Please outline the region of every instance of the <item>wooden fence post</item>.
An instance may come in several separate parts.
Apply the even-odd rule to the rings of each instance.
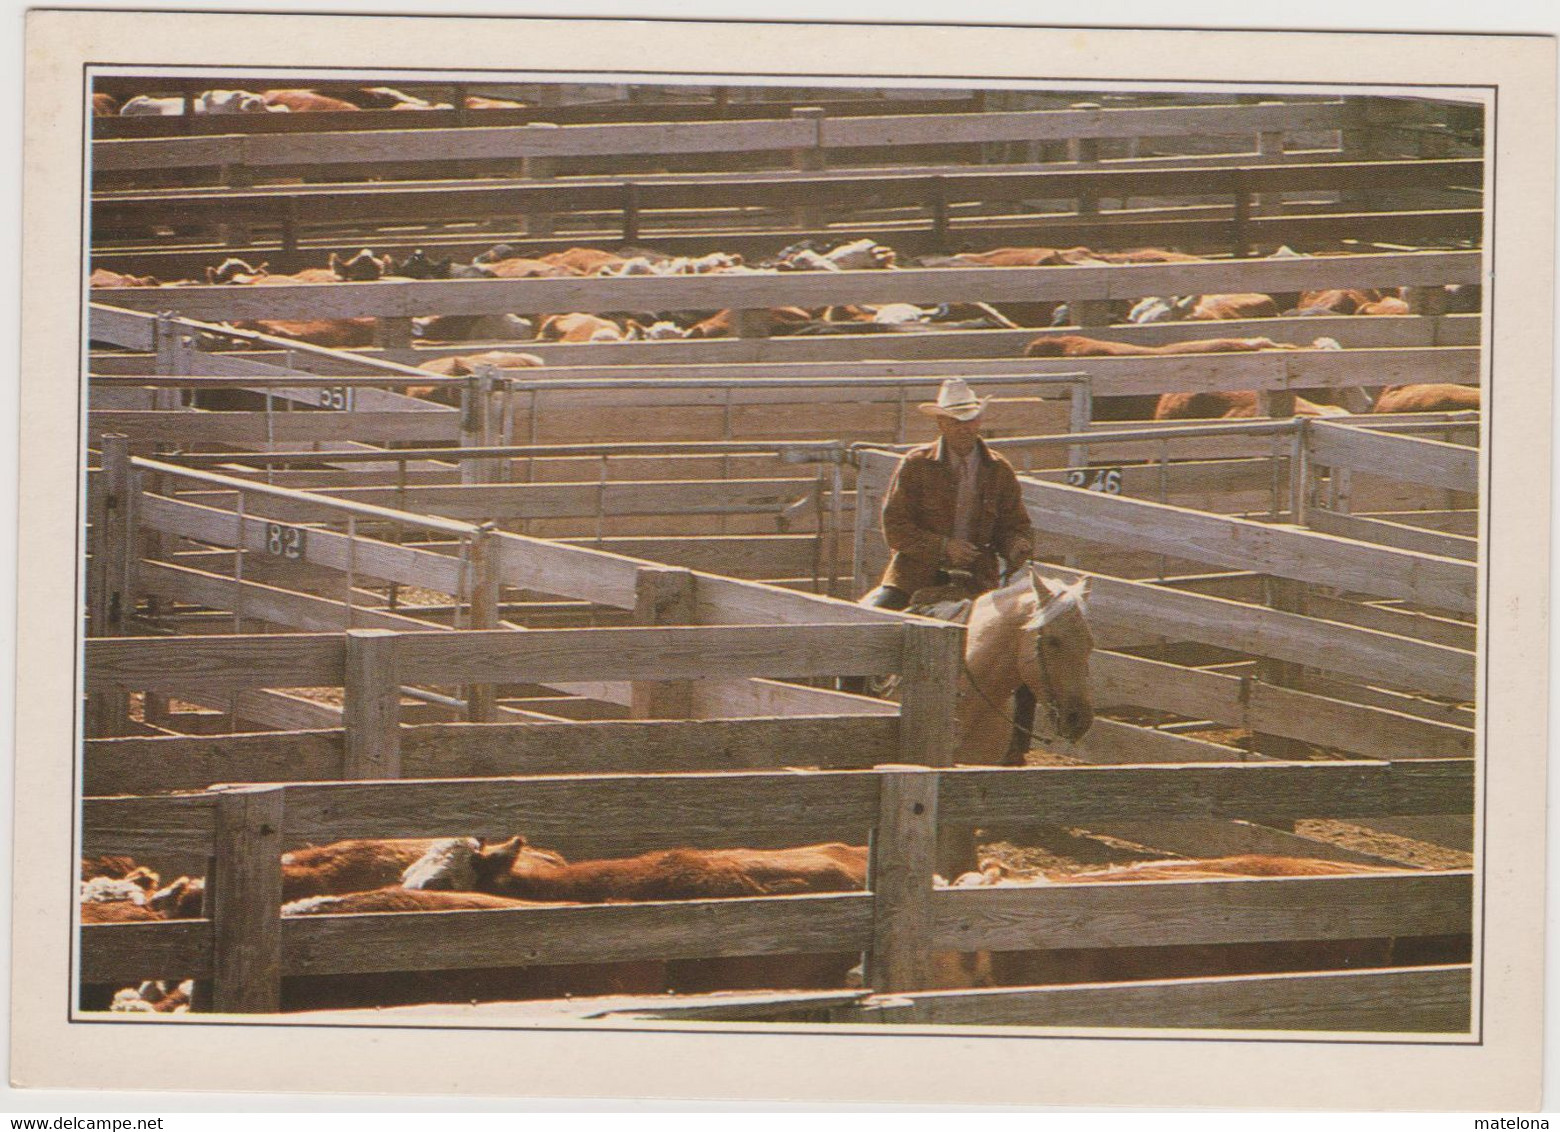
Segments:
[[[946,178],[942,175],[937,173],[930,178],[930,188],[928,196],[928,205],[933,226],[932,243],[932,250],[941,253],[948,253],[952,251],[949,228],[949,207]]]
[[[1257,138],[1257,150],[1259,158],[1271,161],[1282,156],[1285,149],[1285,132],[1281,130],[1258,131]],[[1255,205],[1258,212],[1265,215],[1283,210],[1283,193],[1263,193],[1256,196]],[[1257,105],[1283,105],[1276,101],[1262,101]]]
[[[399,718],[400,685],[397,658],[399,634],[387,629],[351,629],[346,631],[344,686],[344,777],[351,779],[395,779],[401,777]]]
[[[413,339],[412,319],[408,317],[381,317],[376,320],[375,333],[377,347],[384,350],[410,350]]]
[[[646,626],[696,624],[695,578],[690,570],[675,567],[645,566],[636,570],[634,624]],[[635,681],[632,685],[632,717],[639,719],[693,719],[692,686],[691,681]]]
[[[482,630],[498,629],[499,625],[498,611],[500,585],[498,545],[493,537],[494,524],[486,523],[472,536],[468,559],[471,576],[469,599],[470,616],[468,628]],[[495,687],[489,683],[466,686],[467,718],[469,722],[494,722],[497,718]]]
[[[639,187],[636,182],[627,181],[622,184],[623,200],[623,219],[622,223],[624,244],[632,246],[639,244],[641,223],[640,214]]]
[[[901,666],[900,695],[900,757],[904,763],[944,768],[953,764],[958,733],[956,715],[959,684],[964,666],[965,631],[962,626],[951,624],[905,624]],[[949,879],[976,866],[974,830],[968,826],[948,827],[941,831],[935,867]]]
[[[540,156],[526,156],[520,160],[520,174],[523,179],[543,181],[552,179],[556,174],[558,166],[557,158]],[[530,211],[524,217],[526,237],[533,239],[545,239],[554,236],[556,219],[552,212]],[[560,128],[557,123],[533,122],[530,126],[556,129]]]
[[[1095,165],[1100,161],[1099,138],[1069,138],[1068,145],[1068,161],[1084,166]],[[1098,197],[1092,193],[1080,193],[1077,199],[1077,213],[1080,218],[1091,218],[1098,214]],[[1074,110],[1084,111],[1101,109],[1101,104],[1090,102],[1073,103],[1070,108]]]
[[[925,989],[930,980],[933,878],[937,848],[937,772],[926,767],[879,768],[879,812],[870,842],[868,885],[874,897],[872,949],[866,960],[866,982],[877,992],[899,992]]]
[[[792,149],[793,167],[800,172],[816,172],[826,168],[827,158],[822,143],[823,121],[826,115],[825,107],[804,106],[792,108],[791,119],[799,121],[810,121],[813,125],[813,139],[811,145]],[[795,224],[809,233],[822,227],[825,221],[824,212],[816,205],[802,205],[795,210]]]
[[[213,937],[213,973],[210,1008],[220,1013],[268,1013],[280,1009],[281,973],[281,864],[284,787],[269,786],[238,789],[217,798],[213,870],[208,875],[208,905]]]
[[[129,438],[122,434],[105,434],[99,439],[101,463],[99,485],[91,516],[93,540],[88,587],[88,633],[92,636],[122,636],[133,613],[137,543],[134,499],[135,481],[129,455]],[[116,689],[107,689],[90,694],[87,706],[87,734],[94,737],[111,737],[127,734],[129,693]]]

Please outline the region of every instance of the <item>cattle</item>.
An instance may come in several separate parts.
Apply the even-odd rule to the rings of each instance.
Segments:
[[[374,281],[392,273],[394,265],[390,256],[375,257],[370,249],[365,248],[349,259],[345,259],[332,252],[329,259],[329,268],[339,280],[352,282]]]
[[[1384,292],[1374,289],[1331,289],[1322,291],[1302,292],[1292,313],[1299,315],[1324,313],[1334,315],[1377,314],[1407,314],[1409,309],[1397,293]]]
[[[127,902],[138,905],[147,905],[149,896],[160,886],[160,879],[156,873],[146,868],[139,867],[123,876],[112,876],[98,875],[81,881],[79,888],[79,902],[85,904]]]
[[[105,116],[116,116],[120,113],[118,101],[112,96],[103,92],[95,92],[92,96],[92,113],[94,117]]]
[[[405,869],[423,857],[435,843],[435,839],[351,839],[320,846],[302,848],[283,854],[281,861],[283,873],[283,899],[289,901],[308,896],[360,892],[399,883]]]
[[[472,110],[524,108],[529,107],[529,103],[513,100],[493,98],[483,96],[467,95],[464,99],[463,104],[465,109]]]
[[[193,994],[193,981],[189,980],[177,983],[167,980],[145,981],[137,988],[126,988],[116,993],[109,1009],[113,1012],[124,1013],[185,1013],[189,1011]]]
[[[1197,303],[1186,316],[1188,321],[1209,321],[1277,317],[1279,310],[1273,299],[1265,294],[1240,294],[1208,295],[1199,296]]]
[[[272,106],[265,97],[247,91],[218,89],[202,92],[190,99],[190,112],[197,115],[219,115],[249,113],[262,113],[274,110],[286,110],[285,106]],[[180,96],[161,97],[141,95],[128,100],[118,109],[119,116],[178,116],[185,113],[185,99]],[[97,96],[94,96],[94,112],[97,113]]]
[[[585,273],[569,266],[540,259],[520,257],[484,261],[480,268],[491,277],[508,279],[577,277]]]
[[[272,109],[261,95],[241,90],[219,90],[204,91],[197,97],[194,110],[195,114],[239,114],[266,113]]]
[[[1212,353],[1249,352],[1265,350],[1294,350],[1304,348],[1292,344],[1280,343],[1264,337],[1195,339],[1155,346],[1101,340],[1078,335],[1055,335],[1034,338],[1025,348],[1025,357],[1062,357],[1069,358],[1119,356],[1154,356]]]
[[[417,368],[445,376],[465,376],[477,373],[480,367],[489,366],[499,369],[529,368],[544,365],[543,360],[534,354],[495,350],[483,353],[439,358],[419,363]]]
[[[785,307],[758,311],[755,328],[761,336],[778,336],[795,332],[799,328],[815,322],[813,314],[803,308]],[[687,331],[686,337],[695,339],[737,337],[737,313],[727,308],[694,323]]]
[[[267,106],[273,108],[284,108],[289,112],[359,111],[359,107],[346,100],[322,95],[315,91],[307,89],[288,88],[267,90],[261,93]]]
[[[1377,397],[1371,411],[1377,413],[1438,412],[1481,409],[1482,401],[1480,387],[1437,383],[1433,384],[1386,386]]]
[[[112,856],[104,855],[91,858],[82,858],[80,865],[80,880],[85,881],[98,877],[108,877],[119,878],[126,877],[140,868],[132,857],[124,856]]]
[[[158,921],[165,918],[155,909],[145,904],[140,904],[130,900],[114,900],[110,901],[90,901],[79,904],[81,923],[114,923]]]
[[[549,263],[586,275],[598,273],[604,266],[617,266],[624,262],[625,256],[591,248],[573,247],[561,252],[548,253],[537,258]]]
[[[1141,300],[1130,309],[1126,320],[1136,324],[1148,324],[1171,321],[1208,321],[1276,317],[1281,311],[1271,296],[1253,293],[1214,295],[1196,295],[1171,298],[1151,297]]]
[[[848,239],[807,238],[783,248],[768,264],[778,270],[848,270],[889,268],[896,265],[898,257],[894,249],[867,238]]]
[[[386,886],[378,889],[334,895],[311,896],[287,902],[281,909],[284,917],[323,915],[374,914],[438,911],[472,911],[555,906],[546,902],[520,900],[472,890],[422,889],[398,886]]]
[[[227,257],[215,268],[208,266],[204,269],[207,283],[211,285],[242,284],[251,283],[266,276],[268,263],[263,263],[256,267],[237,257]]]
[[[294,321],[280,320],[244,320],[232,323],[235,329],[256,332],[332,349],[342,349],[366,347],[374,344],[377,320],[373,318],[352,318],[348,319],[325,319]]]
[[[1100,340],[1078,335],[1055,335],[1035,338],[1026,347],[1025,356],[1073,358],[1130,356],[1159,356],[1215,353],[1252,352],[1266,350],[1294,350],[1300,347],[1263,338],[1220,338],[1182,341],[1155,346]],[[1101,421],[1156,419],[1161,403],[1161,395],[1146,394],[1120,397],[1101,397],[1094,400],[1094,419]],[[1222,409],[1215,416],[1226,415]]]
[[[159,97],[139,95],[127,100],[120,108],[119,116],[177,116],[185,113],[185,99],[181,97]]]
[[[158,279],[152,276],[137,276],[115,272],[104,268],[94,268],[89,278],[89,287],[94,289],[132,287],[148,287],[161,285]]]
[[[522,316],[506,313],[479,314],[431,316],[412,320],[413,337],[422,341],[439,343],[473,341],[507,341],[532,337],[532,323]]]
[[[657,851],[630,858],[608,858],[570,863],[556,853],[530,846],[520,835],[483,849],[473,858],[478,890],[521,899],[563,900],[589,903],[630,900],[685,900],[855,890],[865,886],[866,848],[833,843],[778,850],[738,849],[714,850],[676,849]]]
[[[425,280],[475,278],[496,278],[496,273],[482,265],[456,263],[450,260],[436,260],[419,247],[398,264],[394,264],[387,273],[405,278]]]
[[[582,313],[547,316],[536,329],[536,337],[542,341],[553,341],[569,343],[582,343],[600,341],[621,341],[630,339],[633,323],[623,326],[609,319]]]
[[[1191,393],[1169,393],[1160,395],[1152,417],[1155,421],[1205,419],[1249,419],[1263,416],[1259,395],[1253,391],[1215,391]],[[1317,404],[1297,396],[1294,400],[1293,415],[1310,417],[1348,415],[1348,410],[1335,406]]]

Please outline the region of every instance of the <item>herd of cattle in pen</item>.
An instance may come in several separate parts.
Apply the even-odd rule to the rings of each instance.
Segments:
[[[201,92],[191,98],[188,112],[197,115],[217,115],[267,113],[333,112],[371,110],[453,110],[452,104],[434,102],[385,86],[372,87],[346,87],[328,95],[312,89],[293,88],[269,89],[259,92],[229,89],[214,89]],[[127,117],[176,116],[186,112],[183,96],[136,95],[121,102],[108,93],[95,92],[92,101],[92,113],[98,117],[123,116]],[[466,96],[463,105],[466,110],[525,108],[526,102],[477,96]]]
[[[354,840],[296,850],[281,856],[283,917],[485,910],[848,892],[865,889],[868,849],[835,842],[787,849],[671,849],[636,856],[571,862],[518,836],[488,845],[478,839]],[[282,979],[282,1010],[286,1012],[413,1005],[743,990],[806,990],[861,986],[859,953],[825,953],[292,977]],[[1176,945],[935,954],[932,981],[937,989],[1072,983],[1467,961],[1467,936],[1256,944]],[[1369,865],[1271,856],[1155,860],[1094,872],[1021,875],[993,859],[953,881],[951,887],[1085,884],[1393,872]],[[101,857],[82,861],[81,919],[86,925],[191,919],[201,917],[205,880],[183,876],[164,886],[158,874],[127,857]],[[85,986],[80,999],[83,1010],[162,1014],[188,1012],[194,988],[189,980],[154,980],[135,987]]]
[[[869,238],[806,238],[757,263],[746,263],[740,254],[670,255],[645,248],[602,249],[582,247],[529,256],[502,242],[462,264],[417,249],[400,261],[365,248],[346,258],[332,251],[326,265],[282,275],[232,255],[205,269],[205,279],[168,281],[96,268],[89,279],[92,289],[213,284],[243,286],[449,279],[577,278],[587,276],[737,275],[808,271],[896,270],[902,263],[894,249]],[[514,314],[434,315],[413,320],[413,335],[420,344],[547,342],[579,343],[718,338],[753,332],[763,336],[1070,327],[1068,306],[1061,302],[942,303],[932,307],[897,303],[836,305],[815,309],[780,307],[740,314],[734,310],[567,312],[529,318]],[[1155,296],[1111,303],[1111,321],[1137,324],[1319,316],[1392,316],[1410,313],[1404,290],[1332,289],[1294,293]],[[1204,257],[1157,249],[1110,252],[1086,248],[1004,247],[985,251],[920,257],[904,266],[953,268],[1052,267],[1204,262]],[[1200,338],[1149,346],[1065,334],[1040,336],[1026,346],[1025,356],[1074,358],[1340,348],[1335,338],[1319,337],[1308,348],[1261,337]],[[1259,397],[1251,391],[1160,394],[1096,399],[1095,420],[1240,418],[1260,415]],[[259,318],[231,322],[231,327],[332,348],[370,347],[375,343],[376,319],[353,317],[289,320]],[[1480,399],[1477,387],[1437,384],[1386,386],[1371,400],[1374,412],[1420,412],[1478,408]],[[1483,297],[1477,285],[1447,286],[1439,307],[1448,313],[1477,313]],[[1302,390],[1294,405],[1297,415],[1346,414],[1326,389]],[[540,364],[534,355],[498,353],[482,360],[500,369]],[[446,358],[423,364],[435,372],[459,375],[461,362]],[[1300,257],[1285,246],[1269,258]]]

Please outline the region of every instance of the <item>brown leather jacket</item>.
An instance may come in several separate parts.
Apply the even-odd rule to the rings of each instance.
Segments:
[[[943,440],[909,450],[891,484],[882,509],[882,531],[893,554],[882,582],[910,593],[936,583],[938,571],[951,565],[942,552],[954,529],[957,481]],[[977,481],[977,512],[972,524],[970,541],[983,551],[971,568],[977,588],[983,591],[995,588],[1001,580],[996,555],[1012,560],[1011,547],[1017,539],[1032,544],[1032,530],[1014,470],[1005,459],[977,439],[980,462]]]

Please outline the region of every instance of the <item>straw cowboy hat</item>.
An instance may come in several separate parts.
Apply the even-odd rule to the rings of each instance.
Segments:
[[[955,377],[947,380],[941,386],[936,402],[919,404],[918,409],[927,415],[947,417],[959,421],[970,421],[982,414],[991,398],[977,398],[964,379]]]

